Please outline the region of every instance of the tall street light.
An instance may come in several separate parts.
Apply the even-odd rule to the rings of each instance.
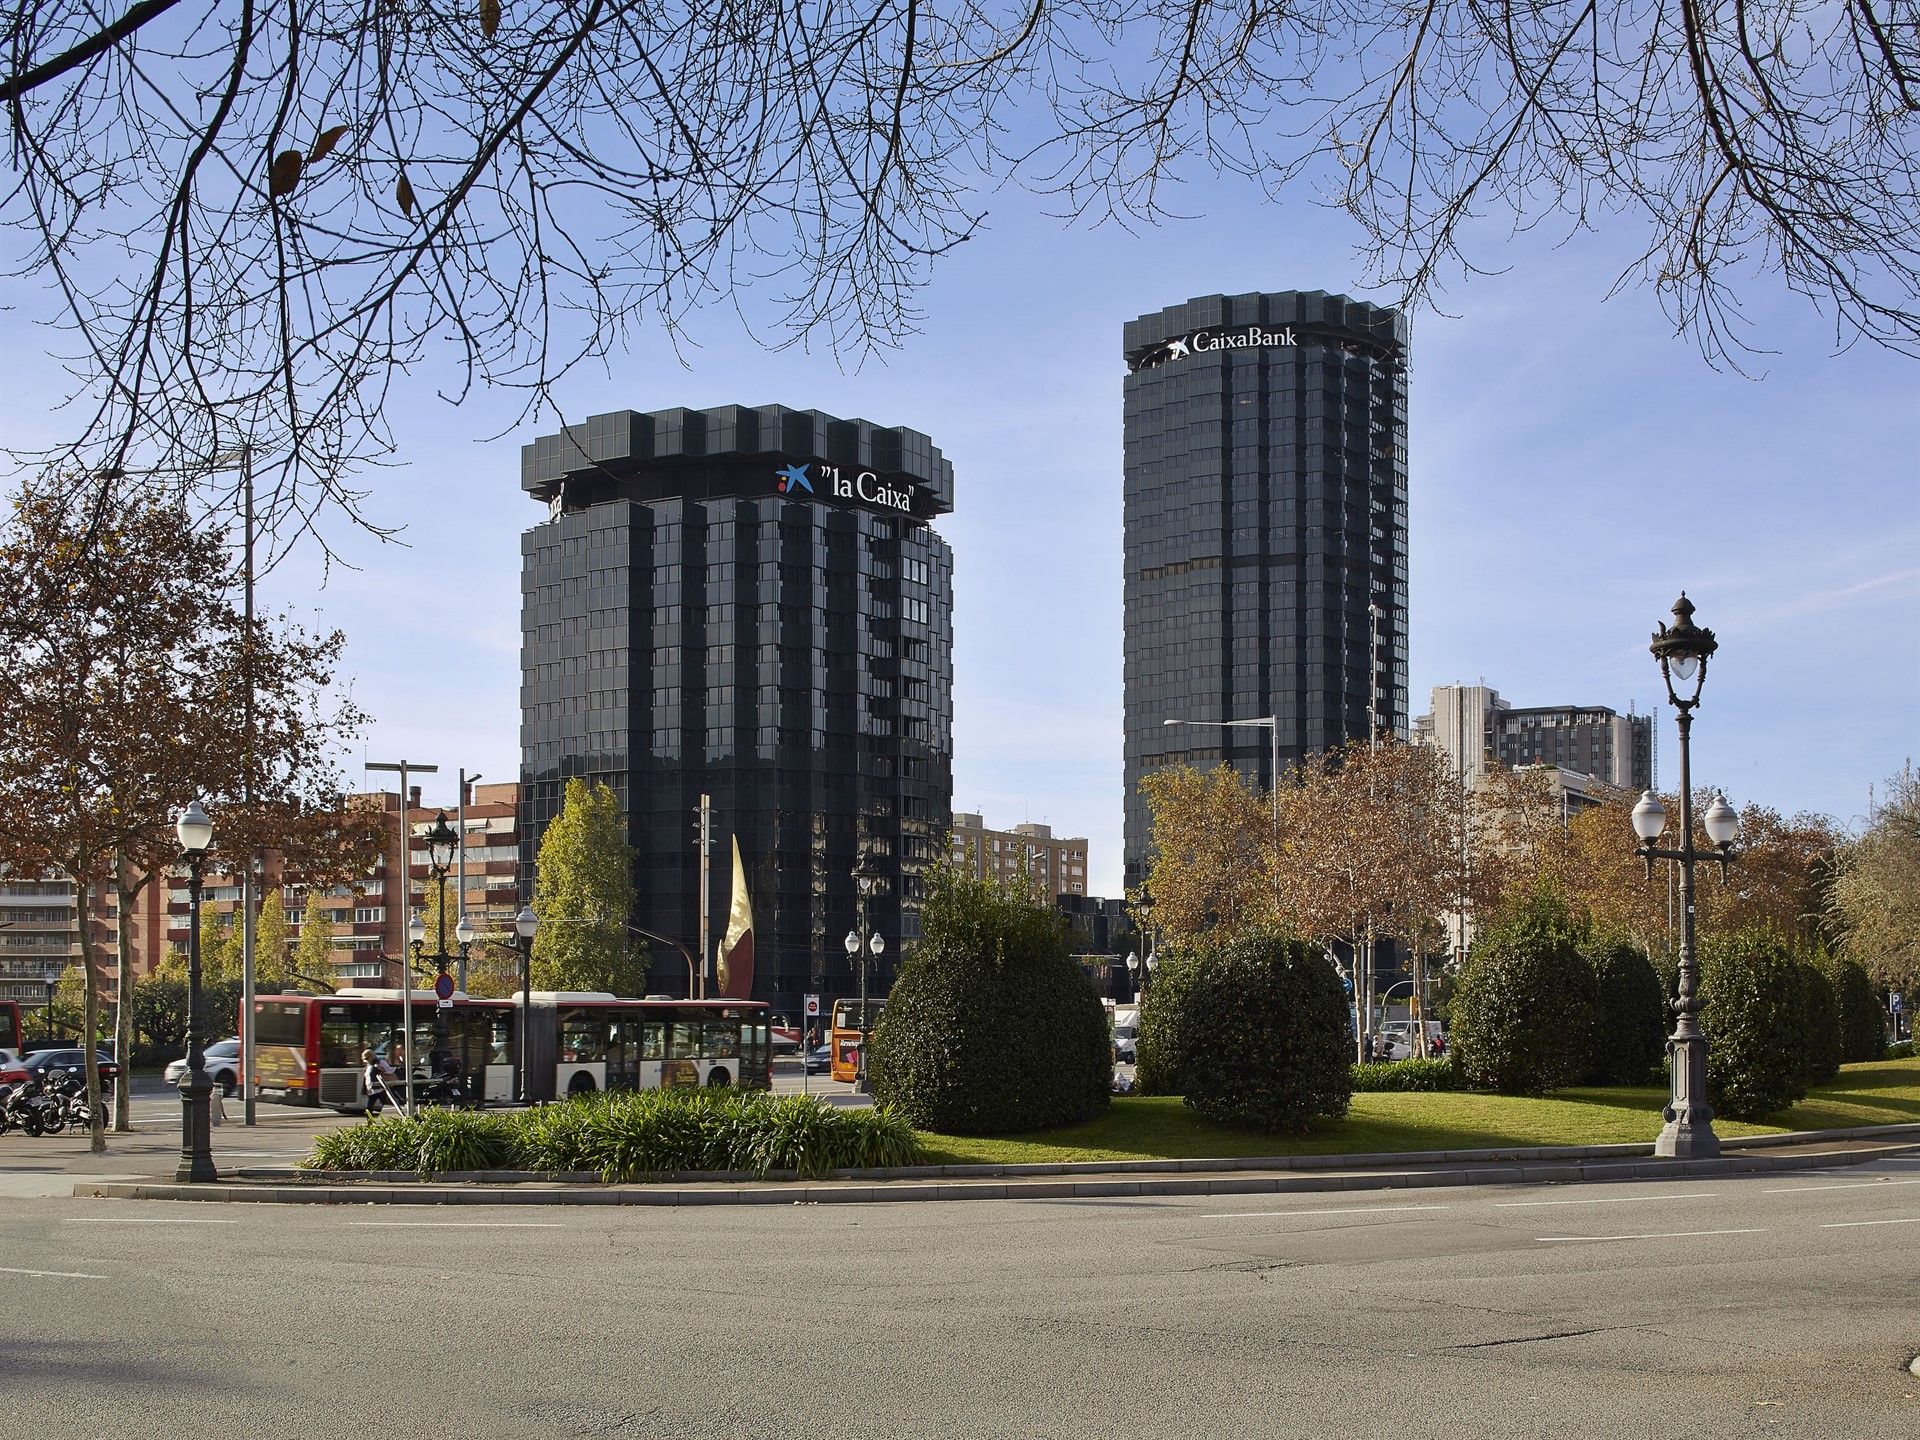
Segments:
[[[431,957],[423,955],[425,940],[424,925],[416,920],[410,926],[410,949],[414,960],[432,959],[436,967],[434,986],[437,1000],[434,1029],[437,1046],[445,1048],[449,1033],[444,1012],[450,1004],[451,980],[448,967],[456,958],[448,952],[445,901],[447,876],[462,838],[450,827],[443,809],[437,813],[435,823],[426,833],[430,875],[436,887],[436,951]],[[463,977],[474,930],[462,912],[455,932],[459,948],[458,962]],[[410,1072],[413,1057],[408,1055]]]
[[[516,1075],[516,1098],[523,1106],[528,1101],[525,1053],[527,1032],[530,1020],[530,970],[531,952],[538,925],[537,917],[530,904],[524,906],[515,918],[515,931],[520,953],[521,1011],[516,1029],[515,1061]]]
[[[1718,861],[1724,879],[1739,830],[1739,816],[1723,799],[1717,799],[1701,818],[1713,848],[1696,847],[1693,836],[1693,806],[1690,784],[1690,735],[1692,712],[1699,702],[1708,660],[1718,647],[1712,632],[1692,624],[1694,607],[1683,592],[1673,607],[1674,625],[1661,624],[1650,643],[1678,716],[1680,751],[1680,842],[1677,848],[1661,848],[1656,843],[1667,827],[1667,814],[1653,791],[1646,791],[1632,812],[1632,825],[1642,844],[1633,852],[1644,860],[1649,881],[1656,858],[1679,861],[1683,918],[1677,993],[1673,1006],[1678,1019],[1671,1040],[1671,1092],[1655,1154],[1662,1157],[1697,1158],[1717,1156],[1720,1150],[1707,1097],[1706,1042],[1698,1024],[1698,969],[1695,954],[1695,861],[1704,856]]]
[[[176,834],[189,875],[188,991],[186,1066],[178,1085],[182,1101],[182,1148],[175,1178],[177,1182],[204,1183],[219,1180],[210,1149],[210,1097],[212,1085],[204,1066],[204,1029],[201,998],[200,922],[202,864],[213,839],[213,824],[196,799],[176,821]]]
[[[857,893],[857,930],[849,932],[845,939],[846,952],[858,965],[860,989],[860,1048],[858,1060],[857,1089],[864,1094],[868,1088],[868,1056],[871,1026],[869,988],[870,962],[885,953],[885,938],[871,929],[869,902],[884,879],[884,871],[869,848],[863,848],[852,871]]]

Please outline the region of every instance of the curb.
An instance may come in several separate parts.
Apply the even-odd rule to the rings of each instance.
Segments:
[[[1148,1175],[1250,1171],[1362,1170],[1442,1164],[1531,1164],[1540,1162],[1653,1157],[1652,1141],[1580,1146],[1511,1147],[1495,1149],[1203,1158],[1164,1160],[932,1165],[833,1171],[826,1178],[832,1181],[896,1181],[1127,1174]],[[240,1181],[311,1185],[372,1182],[456,1185],[604,1185],[599,1172],[469,1171],[445,1174],[410,1171],[315,1171],[292,1167],[240,1167],[229,1173]],[[1722,1152],[1861,1139],[1920,1138],[1920,1122],[1723,1139]],[[668,1173],[648,1184],[758,1184],[799,1181],[798,1172],[774,1170],[762,1175],[751,1172]]]
[[[734,1184],[557,1184],[551,1176],[510,1185],[436,1181],[273,1184],[243,1181],[196,1185],[168,1182],[75,1184],[76,1198],[314,1204],[597,1205],[676,1206],[732,1204],[791,1204],[1294,1193],[1683,1178],[1757,1172],[1807,1170],[1864,1163],[1895,1153],[1920,1150],[1920,1140],[1904,1143],[1787,1155],[1730,1155],[1698,1160],[1629,1159],[1515,1160],[1465,1168],[1385,1169],[1326,1175],[1224,1173],[1163,1175],[1157,1178],[1010,1177],[953,1181],[922,1178],[863,1184],[857,1180]]]

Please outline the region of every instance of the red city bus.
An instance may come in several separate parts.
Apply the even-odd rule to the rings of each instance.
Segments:
[[[326,996],[282,995],[259,997],[255,1003],[255,1076],[262,1097],[297,1104],[349,1110],[365,1107],[363,1050],[387,1056],[403,1037],[404,1002],[399,990],[359,989]],[[449,1009],[439,1010],[433,992],[416,990],[413,996],[413,1034],[408,1047],[418,1077],[426,1072],[430,1058],[449,1051],[459,1063],[461,1075],[478,1082],[480,1095],[488,1102],[509,1102],[513,1097],[513,1058],[516,1006],[510,1001],[471,999],[457,992]]]
[[[11,1000],[0,1001],[0,1049],[19,1053],[25,1032],[18,1003]]]
[[[534,992],[527,1034],[528,1099],[543,1100],[601,1091],[702,1086],[772,1088],[771,1013],[767,1003],[737,1000],[624,999],[600,992]]]

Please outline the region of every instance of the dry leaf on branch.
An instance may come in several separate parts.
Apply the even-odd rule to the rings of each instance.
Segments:
[[[272,161],[269,173],[269,194],[272,199],[282,198],[291,193],[297,185],[304,165],[303,153],[296,149],[289,149],[279,153]]]

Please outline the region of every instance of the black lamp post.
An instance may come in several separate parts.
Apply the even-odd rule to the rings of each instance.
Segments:
[[[883,881],[884,872],[870,849],[863,848],[852,871],[857,893],[857,930],[846,935],[845,946],[850,958],[858,963],[860,989],[860,1050],[858,1060],[857,1090],[866,1094],[868,1086],[868,1053],[870,1041],[870,1010],[869,983],[870,961],[884,953],[885,943],[883,936],[871,930],[869,903]]]
[[[42,978],[47,992],[45,1008],[46,1038],[50,1040],[54,1038],[54,1003],[58,980],[58,975],[49,975]]]
[[[516,1098],[523,1106],[528,1100],[525,1054],[526,1037],[530,1019],[530,967],[531,951],[538,924],[537,917],[530,904],[522,907],[514,922],[520,952],[521,1010],[516,1031],[515,1059],[516,1073]]]
[[[425,940],[424,926],[416,921],[410,928],[411,949],[416,962],[431,958],[436,964],[435,985],[437,995],[440,980],[449,975],[449,967],[457,957],[448,952],[445,918],[445,896],[447,876],[455,861],[460,839],[441,810],[427,833],[429,868],[436,887],[437,900],[436,951],[431,957],[423,955]],[[462,896],[462,913],[455,932],[458,945],[458,958],[463,974],[474,932],[464,915]],[[449,1037],[443,1004],[437,1004],[434,1030],[437,1044],[444,1047]]]
[[[1666,828],[1667,814],[1652,790],[1645,792],[1632,813],[1632,824],[1642,844],[1636,848],[1651,880],[1655,858],[1680,862],[1682,923],[1677,994],[1673,1003],[1678,1022],[1670,1041],[1671,1093],[1654,1154],[1665,1157],[1698,1158],[1717,1156],[1720,1150],[1707,1097],[1706,1042],[1698,1024],[1698,969],[1695,953],[1695,861],[1704,856],[1718,861],[1724,878],[1739,830],[1738,816],[1723,799],[1716,799],[1701,818],[1713,848],[1695,847],[1690,772],[1690,735],[1692,711],[1697,707],[1709,658],[1718,648],[1712,632],[1692,624],[1693,606],[1683,592],[1673,607],[1674,625],[1662,624],[1650,644],[1678,716],[1680,748],[1680,841],[1677,848],[1661,848],[1656,843]]]
[[[189,874],[189,912],[187,1042],[186,1066],[179,1083],[183,1108],[181,1157],[174,1176],[178,1182],[205,1183],[219,1180],[210,1149],[210,1098],[212,1084],[205,1070],[201,985],[200,935],[201,873],[205,855],[212,842],[214,826],[196,799],[177,820],[176,833]]]

